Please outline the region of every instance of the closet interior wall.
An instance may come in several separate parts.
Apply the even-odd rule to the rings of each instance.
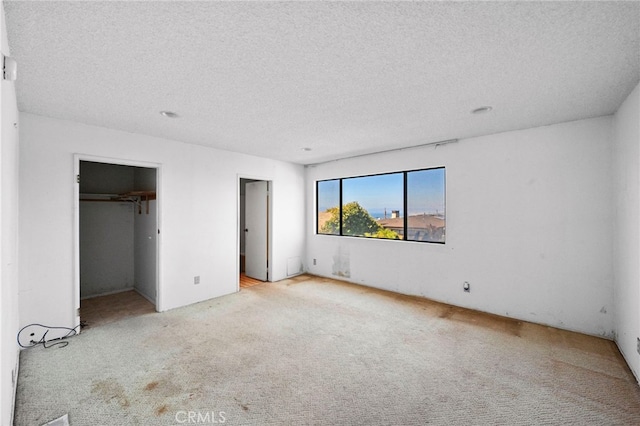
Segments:
[[[80,293],[81,299],[131,290],[135,290],[156,305],[156,261],[157,215],[156,202],[153,198],[149,202],[133,197],[118,201],[118,195],[139,191],[156,191],[156,170],[152,169],[84,161],[80,162]]]

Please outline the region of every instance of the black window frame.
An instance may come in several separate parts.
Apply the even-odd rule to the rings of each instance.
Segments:
[[[446,244],[446,167],[444,166],[433,167],[400,171],[371,174],[367,175],[351,176],[346,177],[316,180],[315,188],[316,192],[315,201],[315,231],[317,235],[340,237],[362,238],[378,240],[397,241],[404,241],[420,243],[439,244]],[[403,207],[403,234],[401,239],[381,238],[363,235],[343,235],[343,181],[349,179],[380,176],[394,174],[402,174],[403,178],[403,199],[402,203]],[[437,241],[408,239],[409,230],[408,227],[409,223],[408,202],[408,173],[427,171],[442,169],[444,174],[443,186],[444,210],[444,241]],[[320,232],[319,219],[319,183],[328,181],[339,181],[339,203],[338,207],[339,213],[339,234]]]

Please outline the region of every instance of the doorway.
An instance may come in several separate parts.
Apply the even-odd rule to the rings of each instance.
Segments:
[[[83,326],[94,327],[126,317],[157,311],[158,301],[158,241],[157,168],[77,158],[77,207],[76,211],[77,229],[77,262],[76,275],[78,320]]]
[[[239,242],[239,258],[240,272],[239,287],[244,288],[259,284],[270,280],[269,264],[270,252],[270,192],[271,182],[263,180],[239,178],[239,185]]]

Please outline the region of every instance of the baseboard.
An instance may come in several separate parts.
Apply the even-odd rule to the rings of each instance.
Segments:
[[[15,410],[15,406],[17,391],[19,368],[20,350],[17,350],[16,357],[16,361],[14,369],[13,386],[13,390],[11,409],[10,417],[11,425],[15,424],[14,423]]]
[[[407,293],[403,293],[385,288],[375,286],[360,282],[356,282],[349,277],[332,276],[323,275],[307,271],[308,275],[352,284],[358,286],[370,288],[391,293],[424,299],[434,302],[455,307],[483,313],[500,317],[507,319],[519,321],[553,328],[560,330],[572,332],[615,342],[615,335],[602,335],[569,327],[561,327],[557,325],[540,322],[535,322],[530,319],[524,319],[517,316],[510,316],[481,309],[460,305],[423,295]]]
[[[157,308],[156,301],[147,295],[143,293],[134,287],[135,288],[131,289],[147,300],[151,303],[153,304],[157,312]]]
[[[81,300],[91,299],[92,298],[110,295],[128,291],[136,290],[135,289],[134,287],[128,287],[126,288],[120,289],[108,292],[93,295],[82,297],[81,296]]]
[[[622,356],[629,370],[633,375],[635,377],[636,381],[640,387],[640,372],[636,373],[632,367],[631,369],[631,364],[623,351],[617,341],[618,340],[614,340],[614,342],[618,350]]]
[[[293,275],[287,275],[285,279],[287,279],[295,277],[309,273],[302,271],[301,272],[297,272],[292,274]]]

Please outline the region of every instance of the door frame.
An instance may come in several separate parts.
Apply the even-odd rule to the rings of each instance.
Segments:
[[[160,274],[161,266],[161,252],[162,236],[159,230],[161,229],[162,212],[161,205],[163,198],[161,195],[161,180],[162,169],[161,164],[155,163],[83,154],[74,154],[73,178],[74,208],[73,239],[74,250],[73,257],[74,261],[73,284],[73,290],[74,310],[73,315],[76,319],[74,324],[80,324],[80,210],[80,196],[79,183],[76,178],[80,173],[80,161],[96,162],[108,164],[148,168],[156,169],[156,190],[157,228],[158,232],[156,242],[156,299],[155,308],[157,312],[163,311],[161,284],[162,279]]]
[[[236,243],[236,291],[240,291],[240,242],[242,230],[240,224],[240,219],[241,211],[240,207],[241,191],[241,179],[260,181],[264,181],[268,182],[268,194],[267,213],[268,217],[267,226],[267,245],[268,249],[267,260],[268,265],[267,282],[273,282],[273,218],[274,220],[273,209],[274,183],[272,178],[258,175],[242,174],[238,173],[236,181],[237,206],[236,223]]]

